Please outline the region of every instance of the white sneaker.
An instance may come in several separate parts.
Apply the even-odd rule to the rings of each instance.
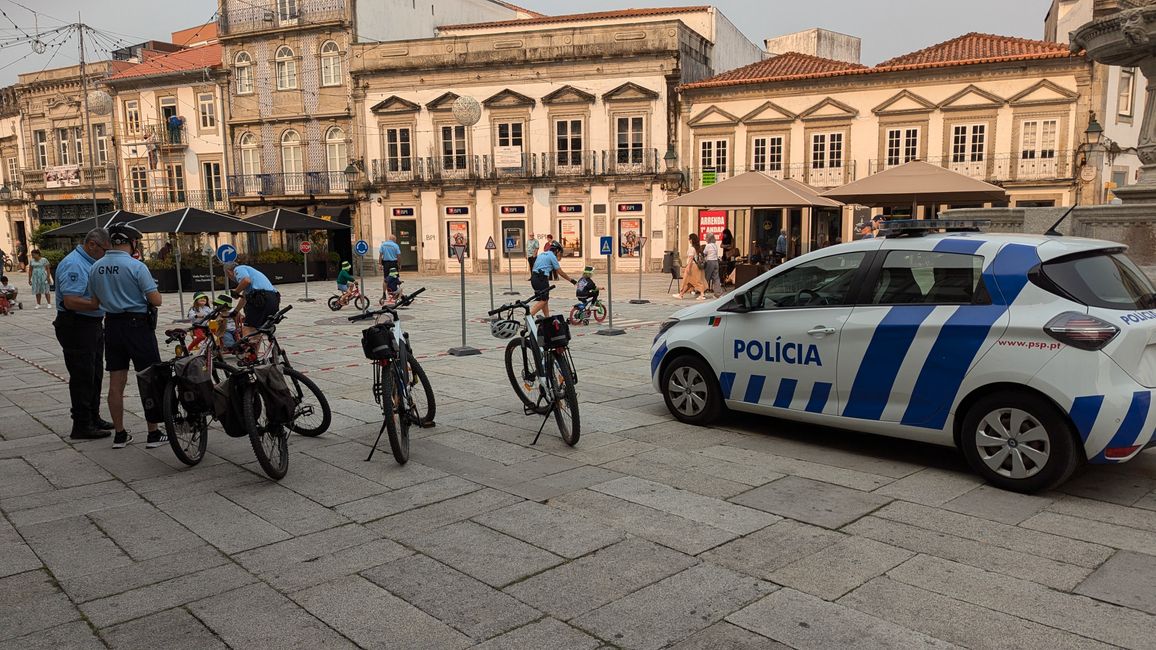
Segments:
[[[41,309],[41,305],[39,304],[38,303],[35,307],[36,310],[40,310]]]
[[[672,293],[671,295],[672,297],[681,299],[683,297],[682,294],[676,293]]]
[[[700,295],[695,299],[699,301],[704,301],[706,300],[706,296],[704,295]]]

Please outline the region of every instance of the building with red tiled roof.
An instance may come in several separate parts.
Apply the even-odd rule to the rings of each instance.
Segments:
[[[146,53],[143,61],[111,76],[108,80],[113,82],[132,78],[164,76],[222,68],[222,47],[215,42],[170,53],[156,54]]]
[[[982,62],[1033,60],[1049,58],[1063,58],[1072,56],[1067,45],[1059,43],[972,32],[914,52],[898,56],[879,63],[876,67],[882,69],[904,68],[919,66],[933,67],[945,65],[963,65]]]

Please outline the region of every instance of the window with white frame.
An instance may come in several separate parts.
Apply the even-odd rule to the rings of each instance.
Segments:
[[[235,92],[239,95],[244,95],[254,93],[254,85],[253,64],[251,56],[246,52],[242,51],[237,54],[234,59],[235,81]]]
[[[330,179],[340,183],[344,183],[344,171],[349,161],[347,154],[347,145],[344,130],[334,125],[325,132],[325,143],[327,170],[330,174]]]
[[[71,131],[74,148],[75,158],[76,164],[80,165],[84,165],[84,145],[82,128],[78,126],[79,127],[73,127]]]
[[[1047,119],[1043,120],[1026,120],[1022,122],[1021,131],[1021,159],[1027,160],[1036,159],[1053,159],[1056,155],[1058,131],[1058,121],[1054,119]]]
[[[576,167],[581,165],[584,132],[582,119],[561,119],[555,121],[555,133],[556,161],[558,166],[568,167],[572,166]]]
[[[395,127],[386,129],[385,133],[386,141],[386,149],[387,171],[392,172],[412,172],[412,130],[408,127]]]
[[[168,163],[165,167],[167,196],[169,202],[185,202],[186,198],[185,185],[184,165],[181,163]]]
[[[282,172],[288,175],[300,175],[303,171],[303,162],[301,140],[299,133],[291,129],[284,132],[281,138],[282,168]]]
[[[520,120],[515,122],[499,122],[495,126],[498,147],[514,147],[519,149],[523,149],[524,125]]]
[[[146,167],[142,166],[133,166],[130,170],[130,186],[134,202],[139,203],[148,203],[148,180]]]
[[[6,171],[9,186],[19,183],[19,161],[17,157],[10,157],[6,159]]]
[[[140,132],[141,128],[141,119],[139,107],[139,102],[136,100],[129,100],[124,102],[126,132],[135,134]]]
[[[467,154],[466,131],[465,127],[461,125],[451,126],[447,125],[440,128],[441,140],[442,168],[448,170],[467,170]]]
[[[287,21],[296,19],[299,17],[298,0],[278,0],[278,5],[279,19],[282,21]]]
[[[1117,109],[1118,115],[1125,117],[1132,117],[1134,109],[1135,69],[1128,67],[1121,67],[1119,74],[1119,83],[1117,99]]]
[[[756,171],[775,172],[782,170],[783,162],[783,147],[784,141],[782,136],[759,136],[752,139],[752,170]]]
[[[339,48],[335,41],[330,40],[322,44],[320,51],[321,86],[336,86],[341,85],[342,81],[341,62]]]
[[[72,163],[70,130],[66,128],[58,128],[56,131],[56,137],[58,148],[58,152],[57,165],[68,165]]]
[[[38,130],[34,132],[35,152],[35,162],[38,169],[42,169],[49,166],[47,134],[45,130]]]
[[[291,90],[297,88],[297,66],[293,50],[287,46],[282,46],[277,49],[275,56],[276,84],[277,90]]]
[[[241,168],[242,174],[246,176],[254,176],[260,173],[260,163],[256,137],[251,133],[244,133],[239,139],[239,144]]]
[[[813,133],[811,141],[812,148],[810,165],[812,169],[838,169],[843,167],[844,136],[843,132],[833,132],[829,133]]]
[[[204,130],[216,128],[217,122],[215,97],[213,93],[202,93],[198,95],[198,109],[200,128]]]
[[[700,141],[700,161],[702,171],[713,171],[723,175],[728,171],[729,157],[729,141],[724,139],[716,140],[704,140]]]
[[[203,161],[201,164],[203,189],[207,198],[212,201],[219,201],[223,200],[224,192],[223,184],[222,167],[220,161]]]
[[[96,163],[100,165],[104,165],[108,163],[108,144],[107,125],[102,123],[92,125],[93,133],[93,140],[95,144],[95,151]]]
[[[953,125],[952,130],[952,148],[951,159],[953,163],[980,162],[985,161],[986,145],[986,124],[965,124],[963,125]]]
[[[919,156],[919,143],[920,129],[916,127],[908,127],[904,128],[891,128],[886,131],[886,154],[885,159],[887,168],[916,160]]]
[[[641,164],[644,159],[644,118],[640,116],[633,116],[616,118],[616,159],[619,164]]]

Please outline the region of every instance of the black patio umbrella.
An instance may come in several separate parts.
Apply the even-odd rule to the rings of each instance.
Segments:
[[[329,220],[323,219],[306,214],[283,208],[278,208],[244,219],[250,223],[255,223],[276,231],[294,232],[299,231],[326,230],[349,230],[352,226]]]
[[[123,222],[130,222],[146,218],[144,215],[124,210],[117,210],[96,216],[95,220],[87,218],[47,232],[43,236],[53,237],[60,236],[79,236],[87,234],[94,227],[106,227],[112,223]]]
[[[210,234],[248,232],[270,232],[267,227],[226,215],[194,208],[182,208],[144,218],[131,224],[143,233],[200,234]],[[179,302],[181,314],[185,313],[183,298],[183,289],[181,277],[181,259],[178,245],[175,251],[175,257]]]

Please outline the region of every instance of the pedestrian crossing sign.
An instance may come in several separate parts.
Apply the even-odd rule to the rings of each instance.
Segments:
[[[613,244],[612,240],[612,236],[604,236],[600,238],[600,255],[612,255]]]
[[[510,251],[517,247],[517,243],[514,237],[509,237],[505,239],[505,247],[507,251]]]

